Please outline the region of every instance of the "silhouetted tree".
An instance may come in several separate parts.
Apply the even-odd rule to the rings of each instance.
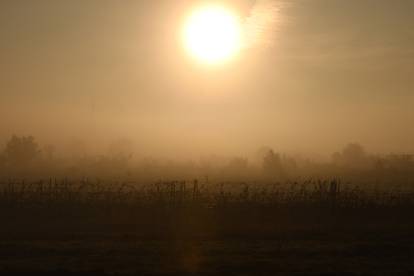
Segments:
[[[356,143],[348,143],[343,149],[340,153],[337,152],[332,155],[332,160],[334,164],[342,166],[358,168],[366,168],[370,166],[370,162],[369,158],[364,149],[360,144]]]
[[[365,155],[365,151],[361,145],[357,143],[350,143],[343,149],[342,154],[342,158],[346,161],[350,163],[355,162],[357,162],[366,157]]]
[[[25,136],[19,137],[14,134],[8,142],[7,141],[6,147],[4,151],[4,155],[7,162],[13,164],[18,165],[22,165],[26,164],[30,162],[39,156],[40,152],[39,147],[35,140],[33,136]]]
[[[276,175],[281,176],[283,173],[283,167],[281,158],[279,154],[274,152],[271,148],[264,156],[263,159],[263,168],[266,173],[272,175]]]

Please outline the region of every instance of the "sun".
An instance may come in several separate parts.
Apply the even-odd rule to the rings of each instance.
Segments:
[[[241,27],[237,16],[223,6],[213,5],[208,6],[204,6],[194,10],[187,20],[185,24],[183,35],[184,46],[191,55],[198,60],[204,63],[211,64],[216,64],[226,61],[236,55],[240,49],[241,45]]]

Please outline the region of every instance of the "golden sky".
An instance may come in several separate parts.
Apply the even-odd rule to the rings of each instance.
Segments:
[[[287,152],[330,153],[348,142],[359,141],[370,150],[390,152],[414,151],[414,0],[362,0],[348,1],[334,0],[226,1],[243,23],[251,38],[250,43],[234,60],[217,67],[198,65],[185,53],[179,35],[182,23],[195,1],[72,0],[68,1],[40,0],[33,1],[5,0],[0,2],[0,127],[1,142],[12,134],[34,134],[39,140],[57,143],[75,138],[106,143],[112,139],[127,137],[134,140],[143,154],[192,156],[212,152],[239,154],[267,145]]]

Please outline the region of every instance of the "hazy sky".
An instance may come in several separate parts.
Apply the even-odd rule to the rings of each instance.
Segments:
[[[329,153],[349,142],[358,141],[374,152],[414,152],[414,0],[334,0],[228,1],[250,29],[254,30],[254,41],[233,60],[219,67],[203,66],[195,63],[184,51],[180,38],[182,23],[193,1],[39,0],[1,0],[0,6],[0,141],[14,133],[22,135],[31,134],[46,142],[65,143],[73,139],[82,139],[91,144],[103,144],[113,139],[129,137],[143,154],[196,156],[216,152],[244,154],[266,145],[288,152]]]

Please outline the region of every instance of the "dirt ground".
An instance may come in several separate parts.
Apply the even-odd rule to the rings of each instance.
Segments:
[[[259,239],[250,237],[234,237],[173,239],[155,239],[136,236],[132,233],[112,234],[75,233],[49,236],[40,234],[27,236],[18,235],[8,238],[4,236],[0,243],[0,275],[7,275],[92,275],[414,275],[414,239],[410,231],[401,230],[392,232],[370,231],[356,233],[330,232],[317,231],[280,233],[271,237]]]

